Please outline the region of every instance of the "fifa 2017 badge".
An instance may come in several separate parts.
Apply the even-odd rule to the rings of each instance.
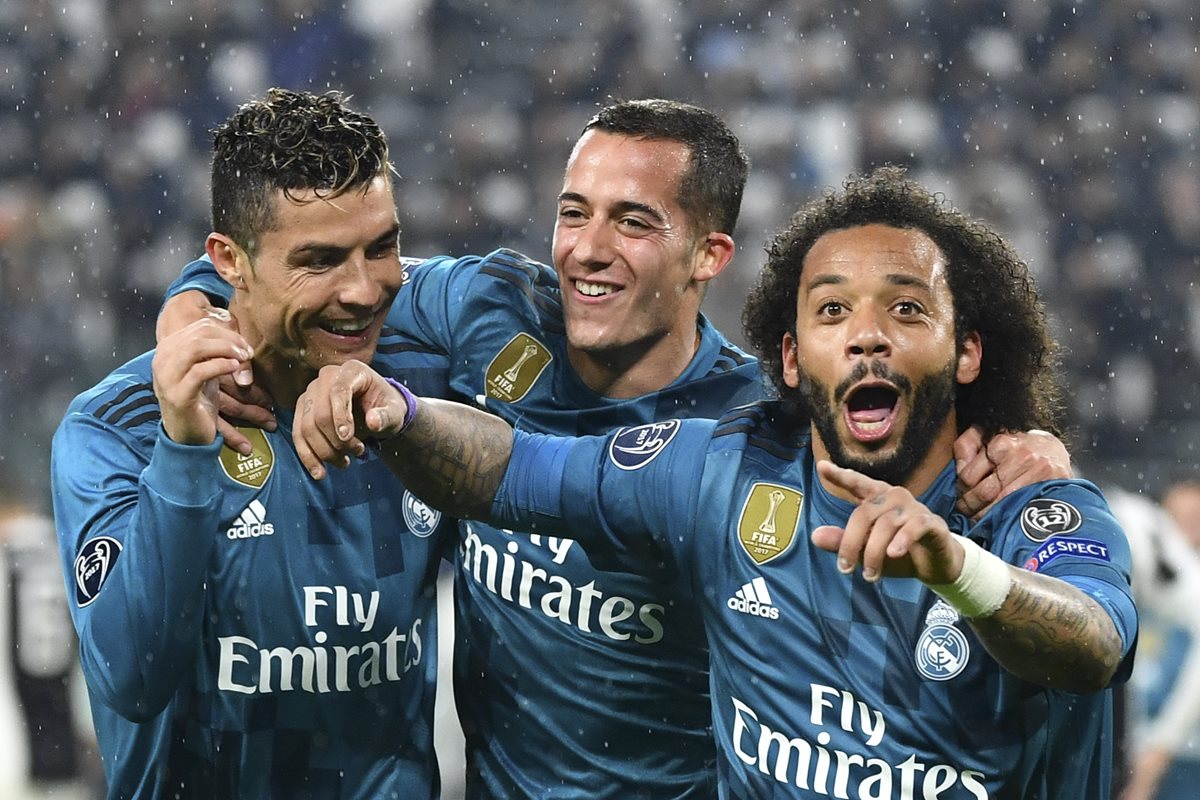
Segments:
[[[529,391],[553,358],[552,354],[543,344],[526,333],[522,332],[513,337],[492,360],[485,373],[485,388],[488,397],[507,402],[516,402],[523,398]]]
[[[925,619],[925,628],[918,640],[914,655],[917,669],[927,680],[944,681],[952,679],[961,673],[969,661],[970,647],[966,637],[955,625],[960,618],[960,614],[939,597],[927,613]]]
[[[1020,519],[1021,528],[1027,538],[1036,542],[1042,542],[1053,536],[1069,535],[1082,525],[1082,515],[1072,504],[1049,498],[1037,498],[1030,501],[1021,512]]]
[[[402,500],[402,512],[405,523],[411,532],[419,538],[427,538],[433,533],[441,519],[441,513],[427,505],[409,491],[405,489]]]
[[[73,567],[75,582],[75,597],[78,608],[85,607],[94,601],[113,569],[122,550],[122,545],[117,539],[107,536],[98,536],[87,541],[80,550]]]
[[[275,458],[269,441],[261,429],[250,427],[239,427],[238,431],[250,440],[252,447],[250,454],[245,455],[225,445],[220,452],[220,463],[224,472],[229,478],[242,485],[256,489],[262,488],[273,470]]]
[[[804,495],[794,488],[768,483],[754,483],[744,503],[738,525],[739,540],[744,550],[755,563],[763,564],[779,556],[789,549],[795,539],[799,524]]]

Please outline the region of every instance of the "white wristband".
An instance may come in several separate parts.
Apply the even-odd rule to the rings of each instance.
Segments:
[[[954,582],[946,584],[929,584],[929,588],[965,617],[972,618],[991,615],[1001,607],[1009,593],[1012,583],[1011,572],[1007,563],[966,537],[958,537],[964,549],[964,559],[961,573]]]

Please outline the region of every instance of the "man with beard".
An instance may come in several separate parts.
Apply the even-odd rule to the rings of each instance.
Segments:
[[[416,493],[449,511],[551,536],[568,534],[587,544],[593,557],[682,578],[701,608],[710,644],[713,719],[722,796],[1104,799],[1110,793],[1111,681],[1127,673],[1137,620],[1129,589],[1129,548],[1098,489],[1083,480],[1052,480],[1014,491],[974,524],[955,511],[953,440],[969,424],[987,431],[1053,428],[1060,395],[1052,341],[1027,267],[996,234],[947,208],[898,170],[885,167],[804,208],[774,242],[764,271],[745,308],[746,329],[784,399],[736,409],[717,421],[670,421],[621,430],[607,437],[567,439],[517,433],[495,418],[448,402],[417,399],[358,363],[325,369],[308,390],[293,435],[300,456],[317,478],[326,474],[321,461],[344,465],[370,441]]]

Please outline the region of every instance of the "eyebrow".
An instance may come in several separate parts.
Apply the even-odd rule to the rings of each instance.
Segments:
[[[666,222],[661,213],[651,206],[646,204],[628,200],[615,202],[614,209],[617,213],[638,212],[645,214],[660,223]],[[562,192],[558,198],[559,202],[575,202],[587,205],[588,201],[584,196],[574,192]]]
[[[925,281],[914,276],[900,273],[890,273],[884,279],[892,285],[901,286],[911,286],[931,292],[931,286]],[[816,276],[807,284],[806,291],[810,292],[823,285],[839,285],[845,283],[847,279],[842,275],[834,273],[824,273]]]
[[[290,258],[304,257],[317,258],[327,258],[335,257],[340,258],[354,248],[316,242],[308,242],[293,248],[289,254]],[[374,247],[385,242],[389,242],[398,237],[401,229],[397,221],[386,231],[371,242],[367,248]]]

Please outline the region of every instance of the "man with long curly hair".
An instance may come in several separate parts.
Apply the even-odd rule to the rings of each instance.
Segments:
[[[953,211],[898,170],[885,167],[802,209],[773,243],[765,269],[745,308],[747,331],[782,396],[735,410],[716,421],[676,420],[623,429],[607,437],[557,438],[514,432],[502,421],[442,400],[418,400],[354,361],[324,371],[307,391],[294,437],[301,459],[322,476],[322,461],[340,463],[370,440],[418,495],[450,512],[547,535],[570,535],[586,543],[593,558],[679,579],[699,604],[710,646],[713,721],[722,797],[908,797],[1090,800],[1109,796],[1111,708],[1108,686],[1126,674],[1137,624],[1129,586],[1129,547],[1098,489],[1083,480],[1052,480],[1021,488],[997,503],[976,525],[955,510],[954,438],[970,424],[992,431],[1055,426],[1059,393],[1053,346],[1028,268],[997,235]]]

